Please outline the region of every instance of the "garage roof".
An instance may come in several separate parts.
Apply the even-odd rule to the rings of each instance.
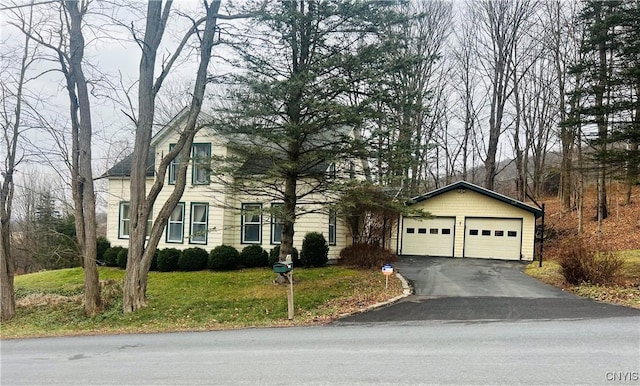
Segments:
[[[457,182],[416,197],[414,197],[407,202],[406,205],[412,205],[417,203],[434,197],[453,190],[466,189],[479,193],[530,212],[534,214],[537,219],[543,215],[543,211],[540,209],[504,195],[465,181],[459,181]]]

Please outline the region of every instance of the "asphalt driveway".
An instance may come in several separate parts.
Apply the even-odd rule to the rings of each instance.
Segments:
[[[582,298],[541,282],[523,273],[526,262],[473,259],[418,257],[401,257],[394,267],[400,274],[406,278],[414,290],[414,294],[396,303],[368,312],[350,316],[339,320],[338,324],[412,321],[431,320],[455,321],[562,319],[583,319],[630,316],[640,316],[640,310],[598,302]]]

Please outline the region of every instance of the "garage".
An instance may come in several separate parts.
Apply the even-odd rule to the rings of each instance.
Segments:
[[[410,199],[405,204],[413,209],[428,213],[430,217],[422,218],[400,216],[395,241],[395,247],[397,255],[411,255],[512,260],[533,260],[536,252],[536,223],[543,215],[542,207],[537,207],[496,192],[465,181],[460,181]]]
[[[405,218],[403,226],[404,232],[404,238],[403,253],[409,255],[422,255],[431,256],[452,257],[454,252],[455,218],[440,217],[436,218],[421,219],[417,218]]]
[[[475,218],[465,218],[464,257],[479,258],[489,258],[513,260],[519,260],[521,256],[522,232],[522,219]]]

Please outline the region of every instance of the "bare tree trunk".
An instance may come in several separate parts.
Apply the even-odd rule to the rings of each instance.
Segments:
[[[146,306],[146,293],[149,269],[167,220],[181,197],[185,189],[187,164],[194,136],[200,128],[197,123],[202,106],[207,80],[207,70],[213,49],[220,0],[205,3],[206,17],[198,21],[187,33],[173,55],[177,56],[197,27],[204,21],[205,25],[200,42],[200,60],[186,125],[173,149],[160,161],[154,182],[147,197],[146,188],[146,162],[150,147],[153,121],[155,109],[155,98],[173,62],[163,67],[163,71],[158,78],[154,79],[157,50],[161,42],[172,2],[168,0],[163,9],[161,2],[149,2],[146,28],[140,65],[139,100],[139,114],[132,162],[131,183],[130,189],[131,193],[131,219],[128,257],[123,290],[123,312],[131,312]],[[156,217],[147,241],[147,222],[151,214],[154,204],[164,185],[167,168],[173,159],[179,155],[180,161],[174,189]]]
[[[585,180],[584,172],[584,168],[582,146],[582,136],[578,136],[577,146],[578,156],[579,176],[578,181],[577,198],[576,196],[578,215],[578,233],[581,234],[584,232],[584,178]]]
[[[96,234],[95,199],[92,171],[91,144],[92,130],[89,95],[87,85],[82,66],[85,43],[81,29],[83,17],[87,10],[88,3],[73,1],[65,1],[64,5],[69,15],[70,53],[69,59],[68,86],[76,89],[77,95],[70,89],[69,94],[71,101],[72,124],[75,134],[73,141],[73,171],[76,233],[83,259],[84,275],[84,307],[86,315],[94,315],[102,310],[99,279],[96,260],[97,252]]]
[[[486,41],[483,48],[487,50],[484,62],[486,75],[490,77],[491,87],[490,93],[491,97],[488,133],[486,157],[484,161],[485,171],[484,186],[488,189],[494,189],[495,180],[497,172],[496,165],[496,159],[499,139],[503,129],[503,120],[506,104],[513,91],[508,85],[515,67],[514,56],[520,39],[527,20],[531,15],[533,7],[529,1],[494,0],[479,2],[479,11],[482,15],[480,19],[486,34]]]
[[[640,158],[639,145],[640,139],[637,138],[629,143],[629,160],[627,164],[627,169],[625,197],[625,204],[631,204],[632,200],[631,199],[632,187],[640,182],[639,178],[640,168],[639,164],[640,162]],[[636,131],[640,130],[640,81],[635,88],[635,111],[633,114],[633,125],[636,129]]]
[[[25,36],[25,43],[15,95],[16,101],[13,120],[3,114],[3,140],[6,151],[2,184],[0,188],[0,313],[0,321],[8,321],[14,317],[16,308],[14,284],[15,266],[15,260],[11,252],[10,240],[11,234],[11,223],[13,199],[15,186],[13,178],[17,162],[16,158],[17,146],[20,134],[23,91],[25,76],[29,63],[29,36]],[[7,103],[4,97],[9,93],[2,84],[3,104]]]
[[[605,41],[601,39],[598,45],[598,77],[596,86],[594,88],[595,100],[596,122],[598,130],[599,152],[605,153],[607,146],[606,142],[608,135],[607,114],[603,111],[604,107],[604,99],[607,80],[608,76],[607,55],[607,49]],[[599,236],[600,237],[602,225],[602,221],[608,217],[606,186],[607,166],[604,160],[599,160],[598,165],[597,216]],[[599,13],[599,19],[603,18]]]

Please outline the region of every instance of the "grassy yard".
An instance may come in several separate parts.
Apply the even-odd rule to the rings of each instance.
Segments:
[[[149,302],[147,307],[134,313],[122,314],[122,283],[125,271],[113,268],[100,267],[100,278],[104,285],[103,294],[107,305],[104,312],[94,317],[85,316],[82,309],[83,273],[80,268],[41,272],[16,277],[17,315],[13,320],[2,324],[0,332],[2,338],[92,334],[228,329],[233,328],[322,324],[334,319],[340,314],[357,311],[369,305],[392,298],[402,293],[402,286],[397,278],[391,276],[387,290],[384,277],[379,271],[365,271],[333,266],[324,268],[295,270],[295,321],[287,320],[287,287],[273,284],[274,275],[270,269],[251,269],[228,272],[174,272],[168,273],[150,272],[147,294]]]
[[[550,260],[543,262],[543,267],[538,268],[538,262],[534,262],[528,265],[526,269],[526,273],[546,283],[554,285],[581,296],[587,297],[599,301],[617,304],[636,308],[640,308],[640,250],[630,250],[616,253],[624,260],[622,279],[620,284],[607,286],[584,284],[576,286],[566,284],[560,270],[559,264],[555,260]]]

